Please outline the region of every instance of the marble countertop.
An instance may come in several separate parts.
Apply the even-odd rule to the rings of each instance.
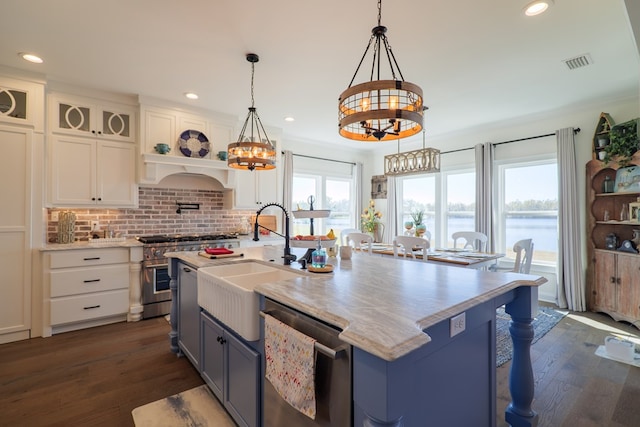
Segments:
[[[499,273],[390,258],[371,256],[365,253],[355,253],[349,261],[331,257],[328,262],[335,267],[332,273],[316,274],[307,272],[305,276],[295,279],[259,285],[256,292],[342,329],[340,337],[343,341],[388,361],[393,361],[428,343],[432,339],[422,330],[520,286],[539,286],[547,281],[544,277],[511,273]],[[241,248],[244,257],[210,260],[193,253],[176,252],[165,255],[181,259],[197,268],[228,262],[240,262],[247,259],[256,259],[273,263],[282,267],[300,269],[300,264],[295,262],[290,266],[282,265],[282,247],[270,247]]]
[[[108,239],[97,239],[92,241],[79,241],[67,244],[55,243],[48,243],[39,248],[42,251],[53,251],[81,249],[94,249],[116,247],[132,248],[133,247],[141,247],[144,245],[135,239],[115,240],[112,241]]]

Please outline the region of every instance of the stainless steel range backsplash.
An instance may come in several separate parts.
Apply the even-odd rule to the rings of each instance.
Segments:
[[[224,191],[165,188],[140,186],[139,191],[139,209],[100,209],[64,208],[48,210],[47,242],[57,242],[57,221],[52,220],[55,212],[70,211],[76,213],[76,240],[87,240],[92,230],[92,221],[97,221],[99,230],[107,230],[107,225],[114,235],[133,238],[138,235],[163,234],[198,234],[209,233],[216,234],[234,231],[255,212],[225,209],[223,205]],[[200,205],[198,209],[177,211],[176,202]]]

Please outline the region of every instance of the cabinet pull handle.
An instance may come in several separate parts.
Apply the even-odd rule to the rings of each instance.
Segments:
[[[184,267],[183,270],[184,272],[188,273],[192,271],[190,268],[186,267]]]
[[[621,278],[618,277],[616,280],[616,282],[617,284],[621,284]]]
[[[85,283],[89,283],[98,282],[102,279],[91,279],[90,280],[86,280],[82,281]]]
[[[226,341],[222,336],[218,336],[216,340],[218,340],[216,341],[222,345],[226,343]]]
[[[99,305],[94,305],[96,306],[92,306],[84,307],[84,310],[86,310],[98,308],[101,306]]]
[[[612,276],[610,278],[610,283],[614,283],[616,282],[616,278]]]
[[[100,257],[86,257],[82,259],[85,261],[96,260],[100,260]]]

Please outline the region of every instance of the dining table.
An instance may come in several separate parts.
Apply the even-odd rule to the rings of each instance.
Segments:
[[[442,265],[447,265],[466,268],[480,269],[495,264],[498,260],[506,255],[502,253],[495,253],[481,252],[470,249],[452,248],[427,249],[427,262]],[[372,248],[372,253],[383,256],[394,256],[393,244],[373,243]],[[398,256],[408,259],[423,260],[423,249],[418,250],[412,250],[412,256],[407,256],[400,250]],[[369,250],[368,246],[363,246],[362,251]]]

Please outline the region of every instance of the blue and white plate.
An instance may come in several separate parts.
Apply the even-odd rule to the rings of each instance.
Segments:
[[[179,144],[179,148],[184,156],[196,158],[203,158],[210,152],[210,144],[206,136],[201,132],[194,130],[186,130],[180,135]]]

